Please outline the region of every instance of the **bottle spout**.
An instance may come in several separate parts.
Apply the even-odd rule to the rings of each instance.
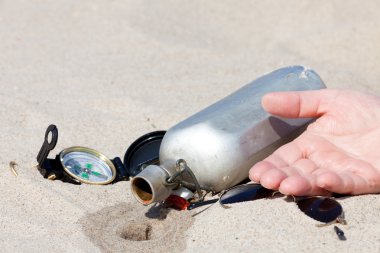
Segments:
[[[164,184],[169,175],[166,170],[156,165],[149,165],[142,171],[131,180],[132,193],[137,200],[139,202],[144,205],[148,205],[157,202],[163,201],[171,195],[173,189],[171,187]]]

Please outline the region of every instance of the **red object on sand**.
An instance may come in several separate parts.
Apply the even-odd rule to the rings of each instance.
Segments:
[[[175,195],[170,195],[165,201],[165,206],[168,208],[172,208],[178,210],[186,210],[190,203],[185,199],[179,196]]]

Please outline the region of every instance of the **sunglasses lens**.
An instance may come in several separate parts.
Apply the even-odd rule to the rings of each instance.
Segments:
[[[269,190],[263,187],[259,184],[242,184],[244,185],[239,185],[225,192],[220,198],[220,203],[223,204],[228,204],[240,202],[256,200],[257,199],[266,198],[272,195],[273,190]]]
[[[297,201],[297,204],[301,211],[310,217],[316,220],[321,222],[328,223],[333,221],[337,219],[343,212],[342,206],[335,200],[330,198],[318,197],[310,197],[312,198],[307,198]]]

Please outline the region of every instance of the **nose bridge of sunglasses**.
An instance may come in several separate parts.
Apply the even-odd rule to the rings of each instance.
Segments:
[[[235,203],[255,200],[265,198],[270,198],[277,194],[273,190],[267,189],[259,184],[248,183],[250,184],[244,184],[238,185],[223,191],[219,193],[219,199],[210,199],[210,200],[194,202],[189,205],[187,209],[190,210],[202,206],[215,203],[215,202],[219,202],[221,206],[225,208],[230,208],[225,204],[231,204]]]

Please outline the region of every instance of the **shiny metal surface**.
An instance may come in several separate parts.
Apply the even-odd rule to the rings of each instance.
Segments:
[[[244,86],[230,95],[188,118],[169,129],[163,139],[160,149],[160,163],[164,170],[170,173],[174,169],[167,167],[178,159],[184,159],[195,175],[201,185],[211,186],[217,192],[235,185],[248,177],[248,171],[254,164],[267,156],[280,146],[295,137],[290,135],[313,119],[283,119],[269,115],[261,106],[261,100],[264,94],[275,91],[290,91],[324,89],[325,85],[318,75],[312,70],[302,66],[291,66],[271,72]]]
[[[151,204],[155,202],[159,202],[169,197],[172,192],[173,188],[166,185],[164,183],[169,175],[165,170],[160,167],[156,165],[149,165],[136,176],[132,178],[131,183],[132,192],[135,198],[142,204],[147,205]]]
[[[175,190],[170,194],[175,195],[181,197],[187,200],[189,200],[194,197],[194,193],[190,190],[184,187],[182,187],[180,188]]]

